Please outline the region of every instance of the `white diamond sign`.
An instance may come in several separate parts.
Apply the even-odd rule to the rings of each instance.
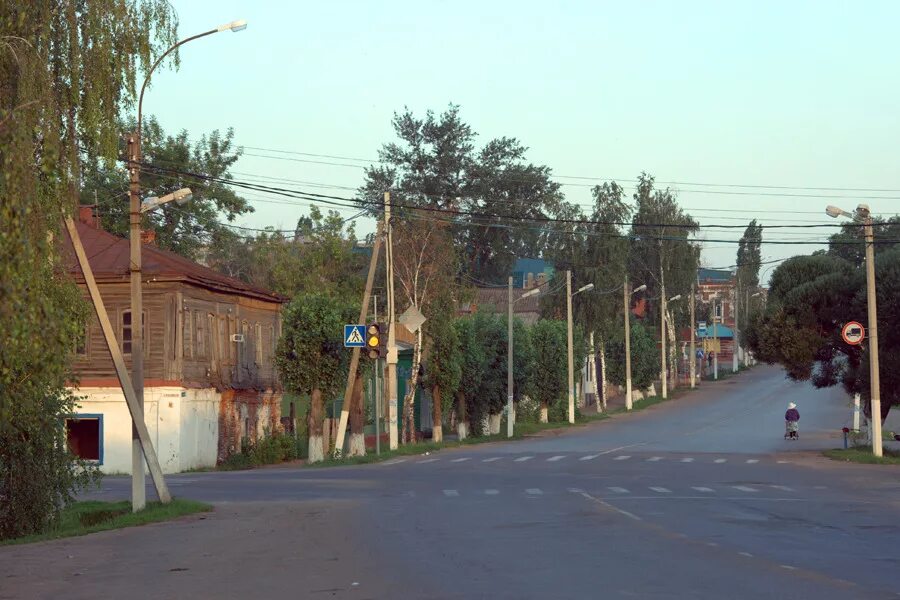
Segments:
[[[415,333],[422,325],[426,319],[418,309],[412,304],[397,320],[406,327],[410,332]]]

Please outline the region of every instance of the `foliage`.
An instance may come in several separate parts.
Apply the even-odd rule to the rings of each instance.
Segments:
[[[216,130],[192,143],[188,131],[182,130],[176,135],[167,135],[153,116],[145,119],[142,129],[142,163],[140,185],[142,198],[162,196],[188,186],[193,192],[192,199],[182,207],[170,202],[144,215],[142,229],[156,233],[156,245],[195,260],[199,258],[206,247],[237,234],[219,219],[231,222],[236,217],[253,211],[253,207],[222,180],[232,180],[229,170],[241,155],[241,148],[233,148],[233,130],[229,128],[224,134]],[[108,162],[98,156],[85,165],[81,201],[84,205],[98,202],[104,229],[125,237],[129,227],[128,174],[124,163]],[[122,131],[135,130],[133,122],[119,124]]]
[[[488,217],[454,222],[452,233],[456,247],[465,249],[462,266],[465,272],[478,279],[494,281],[508,274],[517,256],[539,256],[546,243],[547,233],[532,227],[492,227],[492,222],[501,220],[529,224],[534,220],[556,215],[562,204],[560,185],[550,180],[550,168],[529,163],[525,159],[527,149],[517,139],[504,137],[489,140],[479,151],[475,145],[476,132],[461,119],[458,106],[451,105],[440,116],[428,110],[424,118],[418,118],[408,109],[394,115],[392,125],[398,141],[385,144],[379,152],[379,165],[366,169],[366,181],[359,191],[359,197],[374,214],[381,214],[384,191],[390,191],[394,214],[403,216],[409,206],[460,210]]]
[[[303,444],[301,438],[282,433],[276,432],[271,434],[266,433],[262,438],[254,441],[244,441],[240,452],[233,454],[225,459],[219,467],[223,470],[234,470],[247,469],[266,464],[275,464],[300,458],[303,453]]]
[[[550,406],[558,403],[566,398],[568,385],[567,348],[567,327],[565,321],[540,320],[531,327],[531,337],[533,349],[536,357],[529,378],[529,395],[542,404]]]
[[[132,105],[137,71],[175,37],[175,14],[165,0],[62,0],[55,2],[0,2],[0,224],[0,326],[5,335],[0,359],[0,538],[40,532],[57,522],[60,509],[72,501],[73,492],[95,475],[68,453],[60,428],[63,416],[74,411],[75,401],[65,388],[72,379],[69,367],[76,340],[83,334],[86,312],[80,293],[67,276],[55,243],[60,240],[59,217],[76,205],[80,169],[79,152],[114,159],[119,135],[115,125],[121,107]]]
[[[656,378],[660,369],[659,349],[656,341],[647,328],[641,322],[631,322],[630,345],[633,390],[645,390]],[[626,382],[625,348],[623,326],[620,322],[619,332],[608,340],[606,347],[607,355],[607,380],[616,385],[625,386]]]
[[[452,404],[454,396],[461,383],[463,355],[459,338],[452,316],[453,302],[444,302],[442,307],[431,314],[424,325],[426,335],[430,341],[429,348],[429,356],[425,370],[424,385],[430,389],[439,388],[441,395],[441,414],[447,414]]]
[[[457,402],[457,415],[459,419],[468,422],[470,418],[470,414],[474,409],[482,379],[485,373],[486,355],[478,336],[476,326],[476,316],[456,319],[453,324],[458,339],[460,350],[460,380],[466,385],[460,385],[456,392]]]
[[[843,324],[853,320],[866,322],[866,288],[864,268],[832,255],[797,256],[784,262],[773,272],[766,311],[755,315],[748,330],[748,344],[760,360],[783,365],[792,379],[812,381],[815,386],[824,387],[842,384],[848,393],[860,393],[866,400],[865,413],[870,416],[869,393],[868,338],[861,346],[848,346],[841,338],[840,331]],[[875,267],[879,328],[879,355],[883,419],[892,406],[900,403],[900,308],[895,300],[900,294],[900,247],[878,254]]]
[[[844,221],[839,232],[829,236],[829,247],[827,253],[832,256],[842,258],[855,265],[860,266],[864,265],[865,257],[864,230],[861,225],[850,221]],[[887,219],[873,217],[873,231],[874,239],[879,242],[873,247],[876,254],[892,249],[900,245],[900,216],[893,216]]]
[[[355,322],[358,317],[358,310],[350,304],[342,304],[322,294],[299,295],[283,311],[283,332],[278,344],[276,355],[276,364],[286,389],[297,394],[311,394],[314,389],[321,391],[325,398],[329,398],[340,392],[345,384],[351,354],[343,348],[343,324]]]
[[[763,228],[754,218],[749,224],[739,241],[736,258],[738,290],[742,297],[749,290],[755,290],[759,285],[759,277]]]

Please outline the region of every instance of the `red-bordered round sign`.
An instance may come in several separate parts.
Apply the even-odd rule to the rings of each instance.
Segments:
[[[861,343],[865,337],[865,328],[858,322],[852,321],[847,323],[842,327],[841,334],[844,341],[850,345],[857,345]]]

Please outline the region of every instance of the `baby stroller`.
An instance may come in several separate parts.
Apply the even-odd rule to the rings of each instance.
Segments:
[[[799,423],[796,421],[789,421],[785,420],[785,430],[784,439],[790,439],[795,440],[799,439]]]

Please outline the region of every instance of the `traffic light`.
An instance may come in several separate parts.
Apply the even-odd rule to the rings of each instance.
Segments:
[[[377,359],[386,357],[386,343],[387,331],[384,324],[374,323],[367,326],[366,343],[367,352],[370,359]]]

